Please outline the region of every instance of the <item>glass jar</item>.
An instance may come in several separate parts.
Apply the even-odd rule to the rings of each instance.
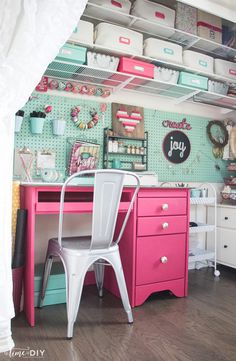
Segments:
[[[127,154],[131,154],[131,146],[129,145],[127,145]]]
[[[135,154],[135,146],[133,144],[131,147],[131,154]]]
[[[144,155],[145,154],[145,150],[144,147],[140,147],[139,150],[139,154]]]
[[[119,141],[115,140],[113,142],[113,152],[116,153],[118,152],[118,142]]]
[[[135,154],[139,155],[140,153],[140,151],[139,147],[135,147]]]
[[[123,141],[119,141],[118,144],[118,152],[121,153],[125,153],[124,141],[123,143]]]
[[[113,143],[111,139],[108,141],[108,151],[109,153],[113,152]]]

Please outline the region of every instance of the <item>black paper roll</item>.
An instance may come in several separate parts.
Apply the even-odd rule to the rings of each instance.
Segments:
[[[26,226],[27,216],[27,210],[23,209],[18,209],[17,212],[17,222],[16,227],[15,244],[14,255],[13,257],[12,268],[22,267],[24,265],[25,255]]]

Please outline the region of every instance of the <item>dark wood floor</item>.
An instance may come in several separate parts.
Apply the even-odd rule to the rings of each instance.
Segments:
[[[118,361],[236,361],[236,270],[229,269],[222,267],[220,280],[212,277],[212,269],[205,269],[189,272],[189,296],[184,299],[178,299],[167,294],[156,294],[151,297],[141,307],[135,308],[133,312],[135,321],[133,325],[126,324],[126,318],[119,300],[107,293],[102,300],[97,297],[96,288],[90,285],[84,289],[81,306],[74,332],[74,337],[72,341],[65,340],[66,328],[66,316],[65,305],[48,306],[40,310],[36,310],[36,318],[37,326],[32,329],[28,326],[22,313],[13,320],[13,336],[17,347],[45,350],[43,361],[105,361],[109,360]],[[0,360],[6,360],[10,357],[0,355]],[[15,360],[20,358],[15,356]]]

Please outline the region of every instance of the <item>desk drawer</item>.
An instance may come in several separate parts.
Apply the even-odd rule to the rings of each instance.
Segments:
[[[137,238],[137,263],[136,284],[139,285],[152,283],[176,279],[184,277],[185,271],[186,242],[186,234],[176,234],[178,235],[157,236]]]
[[[140,217],[138,218],[137,229],[137,236],[159,235],[169,234],[176,233],[182,233],[186,232],[187,228],[187,217],[185,216],[167,216],[163,217]]]
[[[217,218],[217,226],[227,228],[236,229],[236,217],[235,219],[236,214],[235,209],[220,207],[219,208]]]
[[[138,201],[138,215],[141,216],[155,216],[176,215],[185,215],[187,212],[187,199],[185,198],[139,198]]]

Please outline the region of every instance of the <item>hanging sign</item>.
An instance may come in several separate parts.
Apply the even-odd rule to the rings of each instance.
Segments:
[[[170,131],[165,137],[163,143],[163,151],[166,158],[171,162],[177,164],[184,162],[189,156],[191,149],[191,145],[189,139],[185,133],[181,131]]]
[[[192,128],[191,126],[187,121],[185,117],[183,120],[179,122],[168,120],[164,120],[162,123],[163,127],[165,127],[177,129],[191,130]]]

